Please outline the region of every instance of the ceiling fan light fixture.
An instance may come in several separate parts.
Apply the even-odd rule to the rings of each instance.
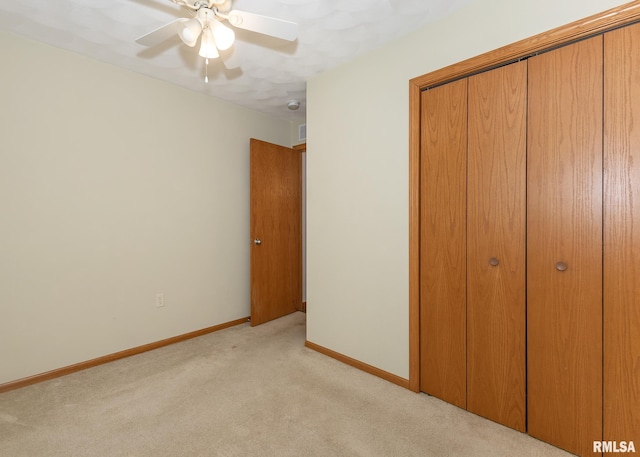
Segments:
[[[208,27],[202,31],[201,42],[199,53],[200,56],[207,59],[211,58],[211,59],[219,57],[219,54],[217,49],[215,40],[211,29]]]
[[[203,28],[202,24],[198,18],[193,18],[184,22],[182,28],[178,34],[181,39],[184,43],[190,47],[194,47],[199,37],[202,32]]]
[[[298,25],[294,22],[239,10],[232,10],[232,0],[170,0],[175,4],[187,9],[196,17],[186,18],[178,18],[136,39],[137,43],[146,46],[152,46],[178,35],[187,46],[194,48],[200,39],[199,55],[204,58],[207,67],[210,59],[220,58],[220,52],[226,51],[233,46],[236,36],[234,29],[237,28],[283,40],[292,41],[297,40]],[[223,64],[228,69],[234,69],[239,67],[238,60],[229,55],[225,55]],[[289,109],[298,109],[299,103],[289,104]],[[205,67],[205,82],[209,81]]]
[[[224,51],[230,48],[233,44],[235,40],[235,35],[234,31],[220,22],[216,20],[210,22],[210,24],[213,30],[213,35],[216,45],[218,49]]]

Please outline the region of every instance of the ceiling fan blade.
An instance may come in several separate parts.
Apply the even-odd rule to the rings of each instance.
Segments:
[[[294,41],[297,37],[298,29],[298,23],[246,12],[237,10],[233,10],[228,13],[228,18],[229,22],[232,26],[290,41]]]
[[[152,31],[136,39],[135,41],[140,44],[147,46],[152,46],[160,43],[173,36],[176,36],[179,32],[181,23],[188,21],[186,18],[179,18]]]

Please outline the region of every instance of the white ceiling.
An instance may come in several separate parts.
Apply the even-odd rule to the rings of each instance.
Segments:
[[[0,29],[20,35],[196,91],[275,116],[301,123],[306,119],[306,80],[350,60],[455,11],[472,0],[235,0],[232,8],[299,23],[299,38],[293,43],[237,29],[233,55],[242,61],[241,67],[229,71],[218,61],[209,61],[209,83],[204,83],[205,65],[196,48],[189,48],[175,36],[156,46],[148,48],[135,43],[135,39],[179,17],[190,17],[189,12],[168,0],[0,0]],[[286,105],[292,99],[300,100],[301,105],[299,111],[289,111]]]

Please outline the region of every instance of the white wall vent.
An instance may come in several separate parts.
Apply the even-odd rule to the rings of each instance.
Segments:
[[[299,126],[299,141],[306,141],[306,124],[302,124],[300,125]]]

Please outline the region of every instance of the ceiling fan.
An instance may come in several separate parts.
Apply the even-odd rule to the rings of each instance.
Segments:
[[[207,60],[220,57],[219,51],[228,50],[233,44],[235,40],[235,34],[232,27],[243,29],[289,41],[294,41],[297,37],[298,23],[238,10],[232,9],[232,0],[171,0],[172,2],[185,8],[193,14],[192,18],[179,18],[152,31],[136,39],[137,43],[147,46],[153,46],[177,34],[187,46],[194,47],[200,39],[199,55]],[[223,62],[227,68],[234,67],[228,62]]]

